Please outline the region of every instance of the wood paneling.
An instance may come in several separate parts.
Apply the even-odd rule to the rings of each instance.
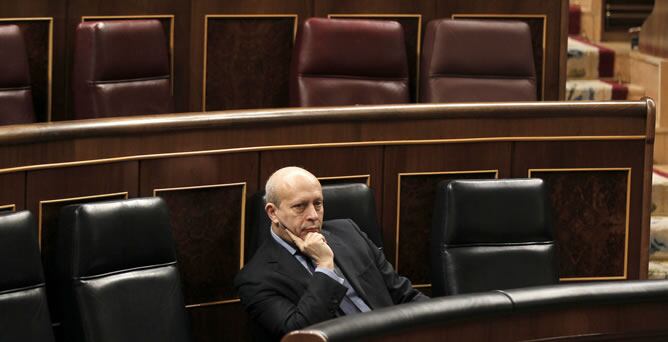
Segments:
[[[288,107],[288,79],[292,49],[297,27],[297,16],[259,16],[255,15],[229,16],[218,16],[210,15],[206,17],[204,77],[204,111],[232,109]]]
[[[551,195],[556,204],[555,219],[564,226],[555,226],[558,245],[569,246],[565,249],[566,255],[562,255],[561,277],[574,277],[578,278],[620,276],[619,258],[623,258],[624,252],[618,239],[625,227],[620,221],[627,215],[611,217],[609,210],[613,207],[617,210],[626,207],[620,202],[626,200],[626,182],[621,179],[619,174],[602,171],[591,174],[575,172],[571,177],[552,174],[550,187],[555,191]],[[572,169],[591,168],[595,169],[630,168],[631,179],[629,200],[631,204],[629,214],[627,279],[637,279],[647,265],[640,262],[641,254],[648,254],[648,243],[642,242],[642,206],[634,205],[642,202],[643,155],[633,150],[640,151],[644,146],[643,142],[625,143],[613,141],[605,142],[562,142],[516,143],[513,164],[513,177],[526,177],[531,169]],[[609,231],[605,234],[607,241],[591,241],[588,247],[575,247],[569,244],[569,240],[580,238],[590,241],[602,231]],[[576,191],[582,191],[582,197],[573,197]],[[574,208],[562,201],[573,201]]]
[[[553,212],[553,222],[555,229],[560,271],[560,277],[564,280],[597,279],[626,279],[628,205],[630,170],[553,169],[555,170],[533,170],[529,176],[542,179],[546,182]]]
[[[26,176],[24,172],[16,172],[18,173],[0,174],[0,207],[6,207],[10,205],[15,205],[14,210],[19,211],[25,209],[25,178]]]

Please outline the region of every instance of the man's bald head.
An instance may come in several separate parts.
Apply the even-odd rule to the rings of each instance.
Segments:
[[[279,207],[282,199],[285,194],[298,183],[306,182],[316,184],[320,188],[320,184],[317,178],[310,172],[302,168],[294,166],[290,166],[279,169],[272,174],[267,181],[265,187],[265,195],[264,197],[265,203],[272,203]]]

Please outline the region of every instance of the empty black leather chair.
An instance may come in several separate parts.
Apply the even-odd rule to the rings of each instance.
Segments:
[[[0,125],[17,124],[22,124],[35,122],[35,115],[33,105],[32,91],[28,58],[23,35],[20,29],[17,25],[0,25]]]
[[[66,341],[103,341],[145,342],[190,341],[189,328],[184,306],[167,208],[161,198],[144,198],[138,199],[103,202],[64,207],[61,215],[58,257],[59,272],[62,276],[62,289],[64,300],[64,332]]]
[[[431,236],[431,259],[433,295],[437,296],[541,285],[557,284],[559,280],[550,204],[547,197],[545,184],[539,179],[508,179],[504,180],[458,180],[440,183],[437,192]]]
[[[365,183],[348,183],[344,184],[323,185],[324,208],[324,220],[351,218],[379,248],[383,247],[380,229],[377,219],[375,202],[373,192]],[[253,195],[249,202],[247,223],[248,231],[248,245],[246,251],[246,256],[249,260],[260,245],[270,236],[269,229],[271,223],[264,209],[265,204],[263,199],[264,191],[260,191]]]
[[[29,211],[0,215],[0,341],[54,341],[47,302],[45,285],[38,243],[35,235],[36,229],[33,217]]]

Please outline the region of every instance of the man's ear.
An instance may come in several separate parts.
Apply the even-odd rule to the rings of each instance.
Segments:
[[[278,218],[276,217],[276,213],[275,213],[277,209],[275,205],[272,203],[267,203],[265,206],[265,210],[272,223],[278,223]]]

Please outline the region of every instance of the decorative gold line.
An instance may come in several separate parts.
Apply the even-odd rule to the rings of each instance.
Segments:
[[[49,23],[48,43],[47,70],[47,122],[51,122],[52,112],[52,91],[53,49],[53,17],[26,17],[20,18],[0,18],[0,22],[11,22],[34,21],[48,21]]]
[[[224,300],[212,302],[193,304],[185,305],[185,307],[189,309],[191,308],[195,308],[211,306],[225,304],[237,303],[240,302],[240,299],[232,299],[228,300]]]
[[[542,68],[541,72],[542,76],[541,83],[541,100],[545,101],[545,81],[546,59],[546,43],[548,26],[548,20],[547,15],[531,14],[454,14],[450,17],[453,19],[462,18],[471,18],[469,19],[478,18],[539,18],[543,19],[542,50]]]
[[[206,14],[204,17],[204,39],[203,56],[202,91],[202,112],[207,112],[206,103],[207,58],[208,51],[207,47],[208,43],[208,22],[210,18],[227,19],[254,18],[294,18],[293,29],[293,35],[292,42],[294,46],[296,38],[298,26],[298,14]]]
[[[243,268],[244,264],[244,257],[245,235],[245,209],[246,205],[247,183],[245,182],[240,182],[236,183],[226,183],[194,186],[178,187],[154,189],[153,192],[153,196],[157,197],[159,192],[179,191],[188,190],[218,188],[242,186],[241,204],[241,208],[240,210],[241,214],[240,227],[240,244],[239,269]]]
[[[559,278],[563,281],[574,281],[597,280],[605,280],[628,279],[628,252],[629,240],[630,218],[631,177],[632,173],[632,167],[625,167],[607,168],[557,168],[535,169],[528,169],[528,177],[531,178],[532,172],[562,172],[585,171],[627,171],[626,211],[625,216],[625,234],[624,253],[623,276],[592,277],[581,277]]]
[[[437,139],[413,140],[399,140],[325,143],[282,145],[256,146],[180,152],[161,153],[105,158],[80,161],[52,163],[23,166],[0,169],[0,174],[72,166],[89,165],[125,161],[131,161],[147,159],[157,159],[173,157],[195,156],[211,154],[220,154],[277,150],[284,150],[312,148],[353,147],[359,146],[400,145],[417,145],[459,143],[493,142],[544,141],[570,141],[643,140],[647,139],[645,135],[631,135],[627,136],[558,136],[504,137],[469,138]]]
[[[470,170],[448,171],[419,172],[399,173],[397,175],[397,193],[396,216],[395,246],[395,262],[394,267],[397,272],[399,272],[399,251],[400,243],[399,245],[400,235],[400,218],[401,188],[401,176],[421,176],[432,175],[463,174],[486,173],[490,173],[494,172],[495,176],[495,179],[498,178],[499,170],[497,169],[491,169],[489,170]]]
[[[52,76],[53,70],[53,39],[54,23],[53,18],[49,21],[49,28],[48,51],[48,63],[47,94],[47,122],[52,122],[52,106],[53,80]]]
[[[16,210],[16,205],[14,204],[10,204],[6,205],[0,205],[0,211],[6,211],[15,212]],[[6,209],[10,209],[11,210],[6,210]]]
[[[426,284],[413,284],[412,287],[415,288],[428,288],[432,286],[432,284],[430,283]]]
[[[416,102],[419,102],[420,59],[421,53],[421,38],[422,18],[422,14],[377,14],[375,13],[371,14],[357,13],[351,14],[339,13],[334,14],[328,14],[327,19],[344,18],[386,18],[390,19],[395,18],[418,18],[416,49],[416,65],[415,92],[415,96]]]
[[[131,15],[109,16],[81,16],[81,22],[90,21],[110,19],[112,20],[129,19],[169,19],[170,21],[169,45],[170,61],[170,93],[173,97],[174,93],[174,45],[175,15],[165,14],[159,14],[155,15]]]
[[[72,201],[76,201],[86,199],[93,199],[107,197],[112,197],[120,195],[124,195],[125,199],[128,199],[129,192],[124,192],[110,193],[104,194],[75,197],[67,198],[63,198],[39,201],[38,208],[38,241],[39,247],[41,250],[42,239],[43,209],[43,204],[47,204],[61,202]]]
[[[560,281],[565,282],[589,281],[593,281],[612,280],[625,280],[628,278],[625,276],[612,276],[608,277],[583,277],[563,278],[559,278]]]
[[[318,180],[331,180],[346,179],[365,178],[367,179],[366,184],[369,188],[371,185],[371,175],[369,174],[362,174],[358,175],[341,176],[323,177],[317,177]]]

